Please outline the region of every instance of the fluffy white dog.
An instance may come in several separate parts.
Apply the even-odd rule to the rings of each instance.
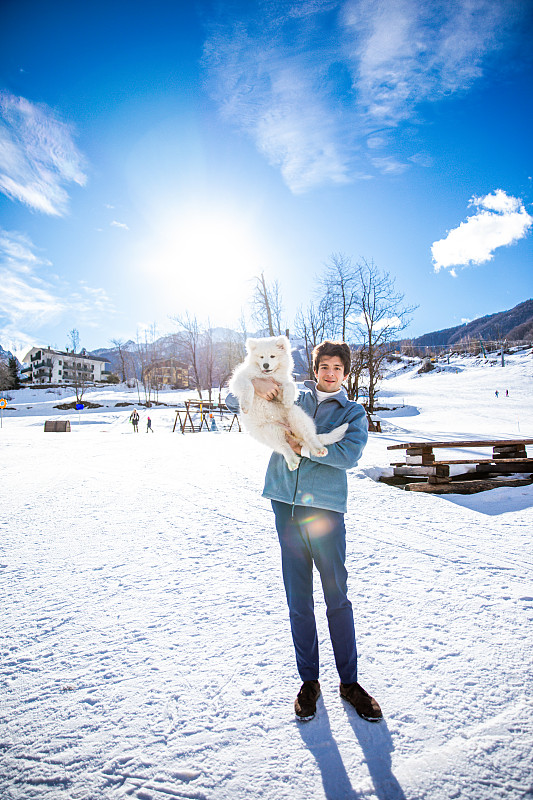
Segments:
[[[243,428],[254,438],[284,456],[290,470],[295,470],[299,466],[300,458],[292,449],[286,439],[285,434],[288,428],[299,441],[308,448],[311,454],[318,457],[324,457],[328,452],[325,445],[341,441],[348,427],[347,423],[326,434],[317,435],[314,421],[298,406],[294,405],[298,391],[292,378],[293,364],[289,341],[286,335],[261,339],[248,339],[246,343],[247,355],[245,361],[237,367],[229,384],[230,392],[238,398],[242,415]],[[265,400],[255,393],[252,378],[271,377],[280,385],[279,393],[273,401]]]

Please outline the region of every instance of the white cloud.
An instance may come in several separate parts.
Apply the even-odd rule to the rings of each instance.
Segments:
[[[37,105],[21,97],[17,97],[6,91],[0,91],[0,191],[11,199],[24,203],[32,209],[51,215],[62,215],[66,213],[69,197],[64,185],[74,182],[82,187],[86,181],[83,159],[73,142],[71,128],[57,118],[52,110],[43,104]]]
[[[384,317],[381,319],[377,319],[372,322],[372,327],[375,332],[389,328],[393,329],[397,328],[401,328],[403,324],[400,318],[396,316],[389,317]],[[353,320],[360,325],[365,326],[367,325],[367,317],[363,312]]]
[[[527,212],[521,199],[512,197],[500,189],[483,197],[473,197],[469,204],[477,208],[477,212],[456,228],[451,230],[444,239],[434,242],[431,248],[435,271],[446,268],[471,264],[479,264],[492,260],[494,252],[497,248],[515,243],[526,236],[533,223],[533,218]],[[450,272],[455,276],[455,270]]]
[[[51,262],[43,257],[27,236],[18,232],[0,230],[0,342],[5,349],[19,350],[32,343],[45,326],[56,324],[73,313],[81,323],[93,326],[115,310],[104,289],[91,287],[81,280],[78,291],[72,291],[71,287],[59,285],[57,277],[50,274]]]
[[[222,11],[218,23],[213,21],[203,50],[208,86],[224,117],[247,133],[271,164],[279,169],[292,192],[300,192],[325,183],[345,183],[367,173],[369,164],[388,175],[413,166],[431,166],[430,157],[415,150],[399,159],[387,151],[404,125],[418,124],[421,105],[467,90],[482,76],[485,59],[504,45],[509,27],[520,12],[504,0],[364,0],[303,0],[291,3],[274,1],[267,4],[251,4],[236,24]]]
[[[114,220],[109,224],[113,227],[121,228],[122,229],[129,230],[129,228],[127,224],[119,222],[119,221]]]
[[[32,328],[37,329],[59,318],[65,307],[64,303],[36,273],[37,269],[50,264],[35,253],[35,249],[27,237],[19,233],[0,230],[0,284],[2,288],[0,295],[0,338],[3,343],[19,342],[28,343],[29,339],[26,328],[30,323]]]
[[[405,170],[409,168],[408,164],[400,162],[395,158],[391,156],[384,156],[371,159],[372,164],[384,174],[397,175],[402,174]]]

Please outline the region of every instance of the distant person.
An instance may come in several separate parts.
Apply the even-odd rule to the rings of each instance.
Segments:
[[[151,418],[148,415],[147,421],[147,425],[146,432],[150,431],[151,432],[153,433]]]
[[[498,390],[496,390],[495,393],[496,398],[498,398],[499,394]]]
[[[506,391],[506,395],[504,396],[509,397],[509,392],[507,388]]]
[[[134,430],[134,432],[138,432],[139,416],[137,409],[134,409],[131,415],[130,416],[130,422],[132,423]]]

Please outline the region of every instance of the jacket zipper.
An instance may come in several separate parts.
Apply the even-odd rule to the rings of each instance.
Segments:
[[[299,478],[300,462],[297,469],[295,488],[293,498],[291,509],[291,518],[294,519],[295,500],[296,498],[298,488]],[[313,419],[315,419],[319,407],[319,403],[317,401],[315,411],[313,415]]]

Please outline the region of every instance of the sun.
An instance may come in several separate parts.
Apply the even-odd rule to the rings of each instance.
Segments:
[[[203,317],[215,315],[219,319],[238,319],[242,307],[250,297],[253,277],[261,272],[264,267],[265,257],[251,223],[247,217],[229,209],[203,207],[180,211],[172,221],[168,219],[164,229],[158,232],[158,240],[150,258],[150,273],[171,291],[179,301],[179,305]]]

